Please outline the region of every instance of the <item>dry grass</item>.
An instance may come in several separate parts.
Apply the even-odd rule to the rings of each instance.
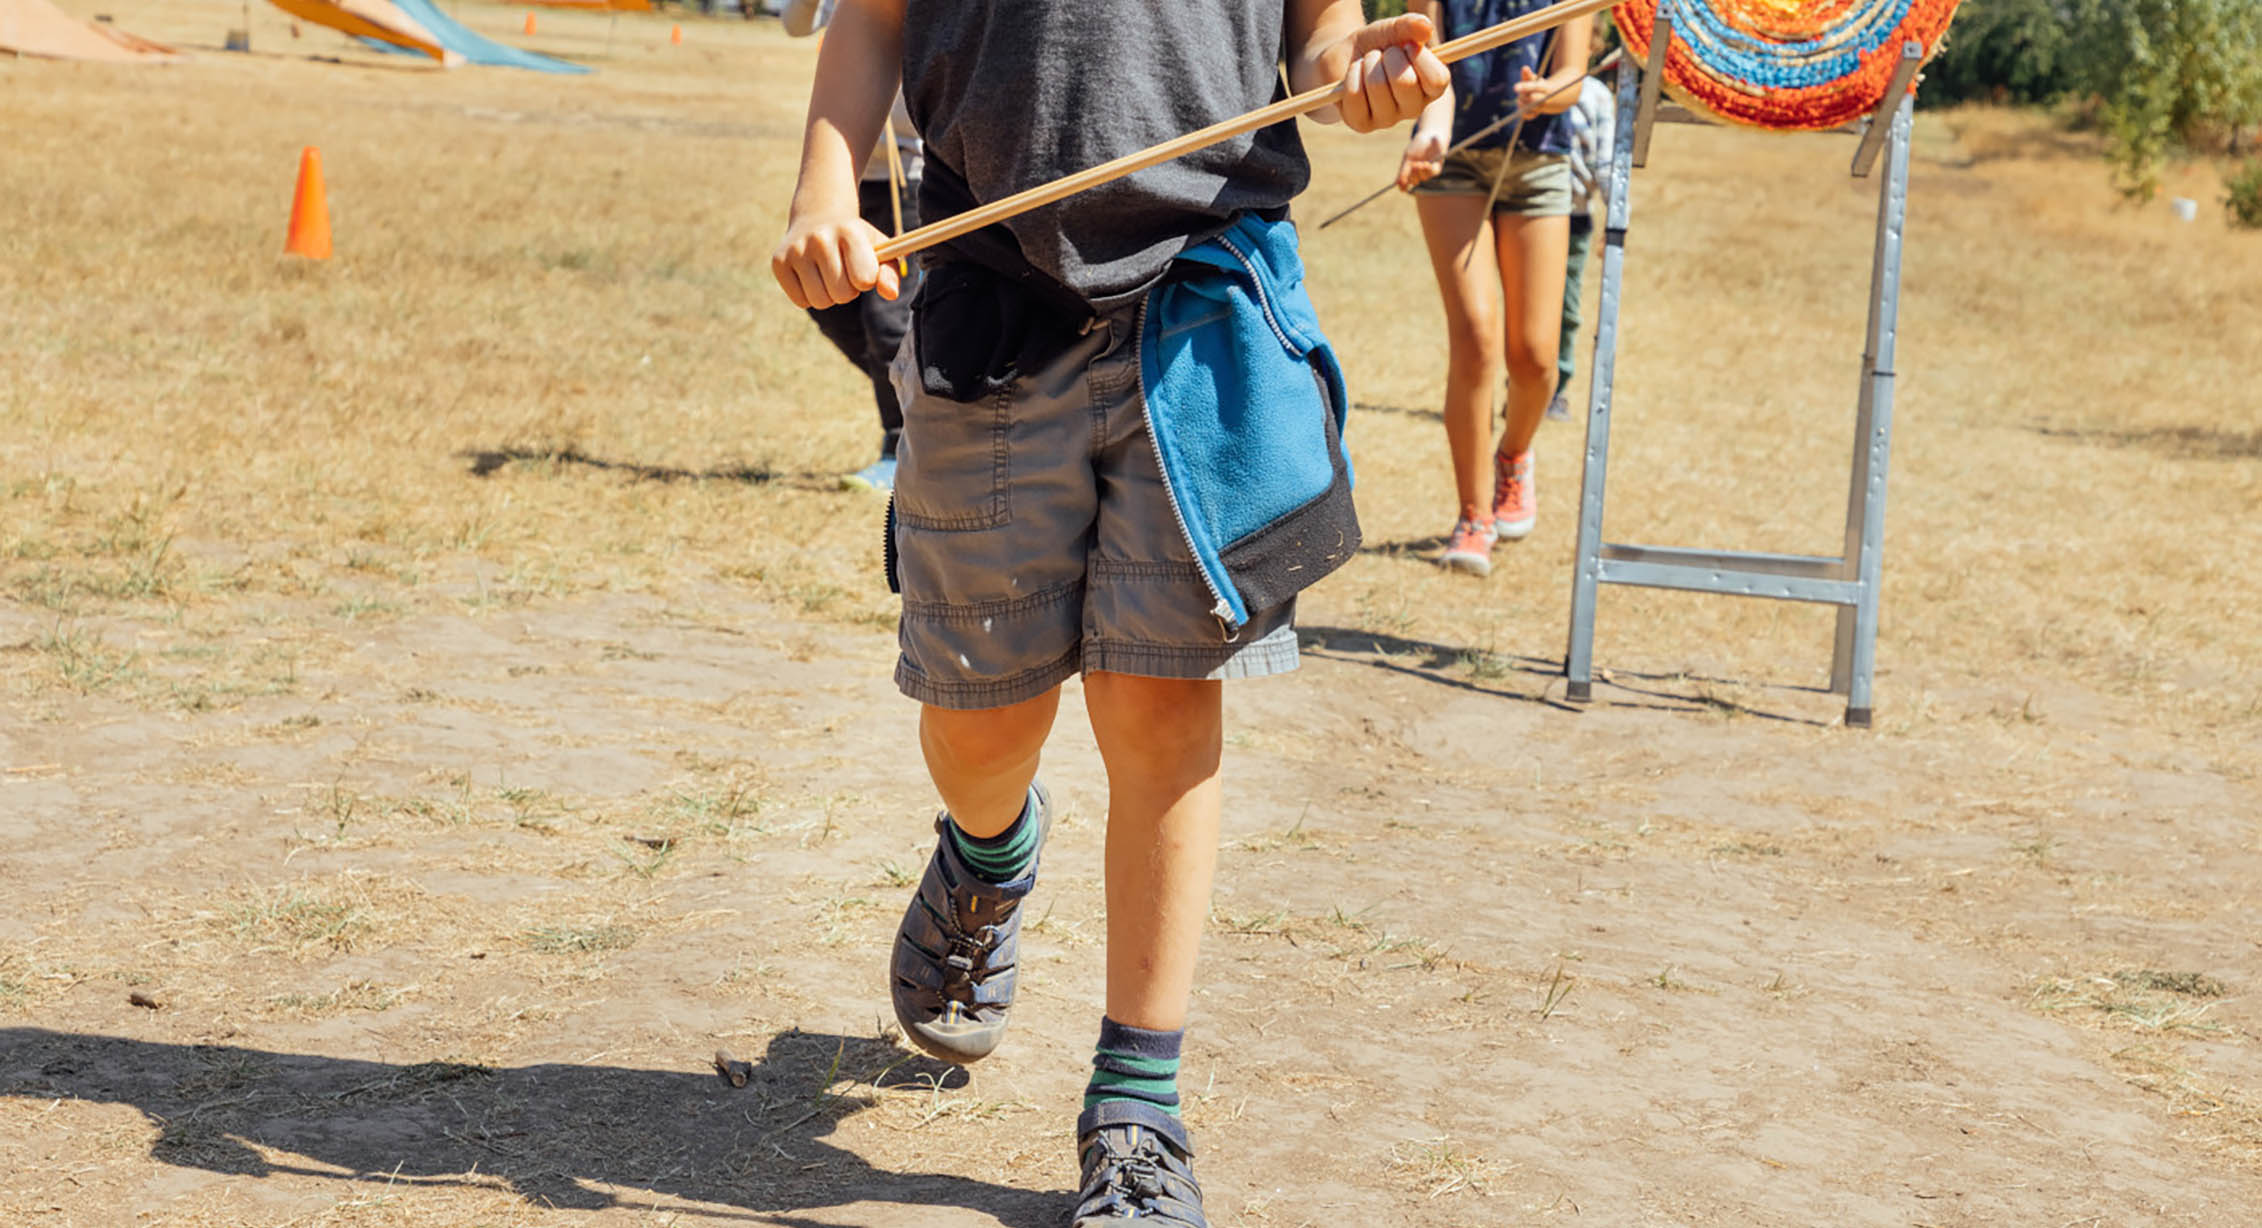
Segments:
[[[2239,355],[2262,351],[2262,286],[2244,272],[2262,258],[2262,240],[2209,223],[2179,228],[2161,210],[2116,210],[2103,180],[2026,115],[1970,109],[1922,121],[1910,221],[1887,559],[1889,594],[1880,655],[1897,720],[1965,718],[1965,700],[1917,716],[1917,692],[2071,676],[2187,725],[2255,727],[2262,627],[2223,598],[2248,583],[2226,547],[2262,500],[2253,459],[2259,395]],[[1836,553],[1875,196],[1844,176],[1842,142],[1676,127],[1636,185],[1608,535],[1614,540]],[[1421,540],[1445,524],[1432,305],[1420,298],[1424,278],[1391,262],[1417,246],[1408,211],[1378,206],[1307,242],[1323,313],[1349,351],[1358,399],[1377,408],[1354,426],[1370,541]],[[1345,623],[1417,641],[1489,647],[1559,660],[1577,451],[1567,433],[1550,428],[1539,443],[1549,518],[1480,597],[1386,555],[1364,557],[1324,592]],[[1813,684],[1827,661],[1827,610],[1611,589],[1603,598],[1599,658],[1616,669]],[[1330,133],[1315,145],[1376,177],[1381,159]],[[1349,188],[1324,175],[1314,193],[1321,207]]]
[[[747,583],[805,614],[882,624],[873,503],[827,489],[870,445],[859,383],[770,286],[762,259],[777,229],[808,56],[765,24],[700,26],[691,46],[663,55],[633,21],[594,80],[348,68],[265,54],[138,76],[33,64],[8,104],[23,163],[50,169],[0,187],[11,226],[0,303],[21,356],[0,373],[4,588],[44,621],[21,672],[54,685],[196,710],[291,685],[287,662],[181,658],[112,639],[109,617],[167,620],[182,649],[270,620],[299,659],[317,659],[335,639],[291,636],[311,613],[358,625],[434,609],[486,611],[567,593]],[[2261,239],[2119,208],[2079,151],[2020,115],[1977,109],[1924,120],[1912,214],[1883,662],[1888,720],[1964,720],[1973,702],[1941,696],[2045,677],[2078,680],[2231,747],[2262,726],[2262,622],[2252,576],[2226,550],[2262,502],[2253,464],[2256,391],[2239,356],[2262,350]],[[1840,511],[1872,198],[1842,175],[1842,142],[1673,128],[1638,191],[1611,532],[1614,538],[1828,552]],[[1550,516],[1489,586],[1431,574],[1392,546],[1432,535],[1445,518],[1435,310],[1409,210],[1387,201],[1306,242],[1317,296],[1351,370],[1370,551],[1313,598],[1307,619],[1436,646],[1476,686],[1520,685],[1513,663],[1558,652],[1574,483],[1569,432],[1543,436]],[[1603,601],[1602,663],[1667,677],[1728,716],[1771,699],[1703,678],[1812,684],[1827,658],[1827,610],[1613,589]],[[275,254],[298,143],[324,146],[342,256],[318,267]],[[1322,130],[1312,205],[1322,210],[1382,173],[1388,149]],[[116,5],[119,23],[198,45],[235,10],[213,3]],[[566,12],[541,42],[571,54],[601,51],[604,24]],[[156,122],[87,127],[121,88]],[[302,50],[260,14],[261,49]],[[1729,293],[1741,311],[1692,308]]]
[[[2199,973],[2167,973],[2143,968],[2077,978],[2049,978],[2037,984],[2031,998],[2035,1010],[2051,1013],[2069,1012],[2088,1019],[2141,1032],[2189,1031],[2196,1033],[2222,1033],[2224,1029],[2208,1019],[2214,1000],[2228,992],[2220,981]]]
[[[855,386],[769,288],[763,257],[777,221],[773,168],[791,157],[792,111],[760,87],[805,73],[806,49],[719,25],[665,69],[627,57],[608,65],[627,90],[506,73],[349,70],[292,59],[211,57],[189,70],[135,77],[141,113],[167,122],[123,125],[90,142],[76,124],[127,82],[114,73],[32,66],[42,85],[10,99],[19,162],[71,172],[11,177],[1,310],[20,346],[0,384],[9,432],[1,556],[12,596],[66,620],[111,611],[200,611],[282,597],[361,621],[431,607],[491,608],[542,595],[731,575],[755,578],[809,610],[853,616],[876,609],[860,548],[874,533],[870,506],[811,494],[869,442],[870,425],[847,412]],[[323,145],[342,256],[323,267],[276,255],[298,142]],[[119,23],[175,37],[234,20],[233,5],[120,5]],[[102,662],[74,660],[72,685],[103,685]],[[255,21],[262,48],[288,46],[277,21]],[[590,33],[597,23],[562,13],[545,25]]]
[[[2178,1117],[2187,1121],[2186,1134],[2220,1153],[2250,1163],[2262,1156],[2262,1104],[2249,1081],[2208,1071],[2195,1045],[2242,1046],[2256,1038],[2215,1017],[2232,989],[2221,980],[2203,972],[2124,968],[2079,976],[2042,978],[2033,985],[2028,1002],[2032,1009],[2111,1033],[2133,1034],[2140,1039],[2124,1045],[2116,1040],[2106,1054],[2110,1064],[2129,1082],[2165,1099]]]
[[[1440,1136],[1424,1140],[1402,1142],[1391,1149],[1389,1174],[1419,1193],[1426,1200],[1455,1194],[1492,1195],[1503,1172],[1502,1166],[1450,1138]]]
[[[841,1013],[830,977],[875,967],[921,850],[923,797],[838,768],[885,754],[838,679],[748,677],[685,701],[666,691],[701,633],[775,644],[779,674],[852,646],[884,672],[877,501],[834,488],[873,443],[867,390],[768,282],[811,57],[767,23],[691,23],[686,47],[665,47],[667,21],[544,11],[537,46],[600,63],[593,79],[410,69],[256,10],[258,53],[145,72],[0,63],[8,164],[0,198],[0,688],[9,804],[71,826],[70,848],[0,849],[0,895],[40,906],[0,920],[0,1021],[105,1034],[146,1027],[183,1047],[164,1123],[40,1089],[0,1096],[1,1149],[52,1139],[90,1181],[143,1182],[148,1156],[221,1175],[302,1166],[291,1204],[240,1210],[258,1183],[204,1186],[162,1212],[180,1223],[552,1223],[601,1205],[619,1222],[668,1222],[679,1200],[852,1221],[843,1192],[915,1206],[940,1190],[893,1174],[982,1168],[994,1201],[1067,1180],[1051,1106],[1075,1095],[1020,1066],[953,1082],[856,1017],[820,1036],[787,1025]],[[2206,1162],[2262,1156],[2254,1080],[2222,1062],[2252,1031],[2234,966],[2178,977],[2075,950],[2080,926],[2144,925],[2197,967],[2195,928],[2242,933],[2240,903],[2191,886],[2204,838],[2245,849],[2236,813],[2160,869],[2108,835],[2166,840],[2112,769],[2201,773],[2251,791],[2262,747],[2262,581],[2238,551],[2261,507],[2262,238],[2117,206],[2092,152],[2027,115],[1974,109],[1923,118],[1912,207],[1877,735],[1843,739],[1826,724],[1827,611],[1618,589],[1602,600],[1606,698],[1676,711],[1742,782],[1692,772],[1693,752],[1543,710],[1563,644],[1578,441],[1563,427],[1542,434],[1545,518],[1484,585],[1435,572],[1415,546],[1447,523],[1438,310],[1409,209],[1388,200],[1305,242],[1314,292],[1351,374],[1366,552],[1303,603],[1314,650],[1478,705],[1470,753],[1435,746],[1363,689],[1235,730],[1233,755],[1313,788],[1234,832],[1211,934],[1218,1017],[1396,1020],[1463,1084],[1371,1142],[1369,1173],[1407,1223],[1468,1223],[1474,1195],[1558,1196],[1545,1159],[1453,1111],[1513,1045],[1599,1085],[1671,1044],[1834,1037],[1854,1002],[1925,1011],[1933,965],[1888,994],[1801,944],[1808,929],[1918,934],[1968,958],[2012,961],[1972,1001],[2055,1020],[2178,1118]],[[1667,128],[1637,186],[1611,538],[1826,553],[1841,515],[1873,197],[1843,176],[1846,141]],[[1324,1050],[1268,1061],[1289,1029],[1234,1033],[1244,1082],[1189,1092],[1189,1115],[1220,1135],[1250,1222],[1304,1222],[1261,1146],[1334,1126],[1362,1090]],[[1089,1038],[1053,988],[1096,961],[1104,911],[1090,890],[1033,915],[1033,1050],[1067,1071]],[[403,627],[476,639],[625,593],[643,603],[604,630],[445,677],[378,654]],[[1603,1133],[1614,1179],[1673,1187],[1690,1125],[1655,1106],[1717,1074],[1690,1048]],[[277,254],[298,147],[323,147],[341,255],[317,267]],[[1382,181],[1395,144],[1315,130],[1314,217]],[[668,1064],[712,1032],[769,1048],[747,1093],[694,1121],[709,1085]],[[117,0],[121,27],[202,48],[241,18],[225,0]],[[421,1158],[295,1155],[251,1109],[336,1121]],[[344,1090],[274,1090],[276,1063],[345,1052],[365,1035],[387,1055]],[[1782,921],[1743,962],[1691,898]],[[83,1196],[47,1171],[0,1177],[0,1208],[38,1210]],[[585,1111],[537,1148],[497,1124],[554,1094]],[[171,778],[105,729],[189,729]],[[415,1147],[351,1106],[375,1100],[437,1113]],[[1418,914],[1403,893],[1449,881],[1478,907]],[[130,881],[71,876],[93,847],[128,858]],[[516,31],[518,10],[469,4],[460,16],[492,35]],[[54,745],[126,760],[97,786]],[[1098,820],[1063,809],[1069,871]],[[577,1169],[602,1195],[542,1182],[549,1163]],[[1509,810],[1470,784],[1514,770]],[[1773,755],[1829,766],[1778,778]]]

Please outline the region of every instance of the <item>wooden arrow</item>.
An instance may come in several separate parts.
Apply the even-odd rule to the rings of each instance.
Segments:
[[[875,253],[881,262],[894,260],[1180,156],[1340,102],[1347,94],[1342,82],[1302,92],[1262,108],[915,229],[878,246]],[[1617,0],[1564,0],[1548,7],[1444,43],[1433,49],[1439,59],[1448,64],[1589,16],[1613,5]]]

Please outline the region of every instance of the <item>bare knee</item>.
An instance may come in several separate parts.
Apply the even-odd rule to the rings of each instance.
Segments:
[[[1523,385],[1546,383],[1551,384],[1558,374],[1559,340],[1553,334],[1544,339],[1532,338],[1511,338],[1507,348],[1506,363],[1508,377],[1512,383]]]
[[[1057,690],[1037,699],[1002,708],[960,711],[930,706],[923,709],[920,732],[929,760],[939,759],[957,772],[981,778],[1024,764],[1041,750],[1057,705]]]
[[[1465,375],[1484,376],[1500,371],[1502,365],[1501,324],[1498,318],[1482,315],[1450,322],[1447,334],[1449,362],[1456,371]]]
[[[1087,698],[1095,733],[1112,771],[1125,769],[1174,775],[1185,770],[1204,775],[1215,768],[1222,749],[1221,684],[1215,681],[1153,678],[1096,672],[1086,680]]]

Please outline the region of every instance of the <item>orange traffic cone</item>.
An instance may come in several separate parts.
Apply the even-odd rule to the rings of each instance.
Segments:
[[[671,25],[670,43],[674,45],[680,45],[683,40],[682,32],[679,25]]]
[[[530,12],[526,16],[524,24],[524,34],[531,36],[536,33],[536,19],[534,14]]]
[[[319,150],[309,145],[303,151],[285,249],[287,254],[295,254],[318,260],[326,260],[332,256],[332,241]]]

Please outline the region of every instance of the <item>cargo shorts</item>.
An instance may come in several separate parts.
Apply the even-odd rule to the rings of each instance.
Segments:
[[[1533,217],[1566,216],[1573,212],[1574,190],[1568,155],[1536,152],[1523,147],[1468,148],[1447,154],[1439,174],[1413,187],[1413,193],[1424,195],[1489,195],[1497,177],[1499,188],[1491,212]]]
[[[1147,430],[1135,306],[1093,318],[1065,347],[978,400],[958,400],[927,386],[918,357],[919,316],[890,369],[904,412],[893,504],[894,571],[902,596],[896,685],[914,700],[950,709],[992,709],[1036,698],[1081,671],[1176,679],[1230,679],[1286,672],[1299,661],[1291,598],[1232,630],[1213,612],[1219,603],[1186,541]]]

